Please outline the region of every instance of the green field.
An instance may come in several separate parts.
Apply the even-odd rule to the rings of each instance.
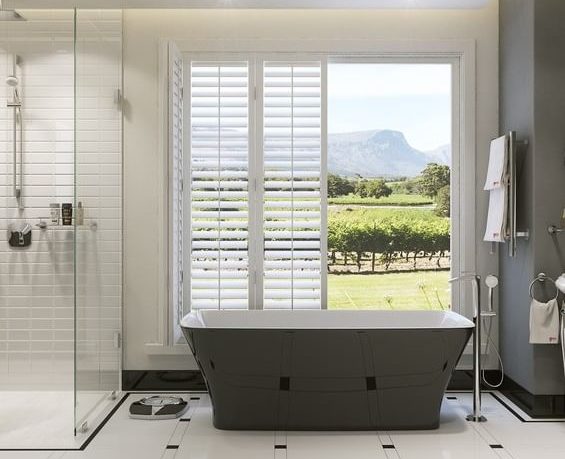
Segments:
[[[424,221],[450,222],[448,218],[436,216],[430,209],[422,208],[408,208],[404,209],[380,208],[361,207],[351,206],[353,207],[333,208],[329,209],[328,215],[329,219],[336,218],[343,220],[364,222],[369,221],[387,219],[406,219]]]
[[[377,198],[364,198],[354,195],[343,196],[332,198],[328,198],[328,203],[331,205],[349,205],[372,206],[428,206],[434,204],[431,199],[424,196],[413,194],[393,194],[387,197]]]
[[[328,274],[328,309],[417,309],[424,310],[448,308],[450,301],[448,286],[449,271],[415,271],[417,272],[374,274],[345,274],[341,275],[333,274]]]

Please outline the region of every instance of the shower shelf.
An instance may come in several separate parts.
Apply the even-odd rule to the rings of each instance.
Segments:
[[[67,230],[75,228],[75,225],[48,224],[44,219],[40,219],[40,221],[35,226],[42,230]],[[98,223],[96,221],[92,221],[87,224],[78,225],[79,228],[88,228],[95,231],[98,227]]]

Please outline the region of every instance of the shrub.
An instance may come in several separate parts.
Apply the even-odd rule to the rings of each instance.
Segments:
[[[450,186],[448,185],[441,188],[438,192],[436,199],[436,207],[434,212],[436,216],[443,217],[450,217]]]
[[[366,198],[370,197],[374,198],[389,197],[392,193],[392,189],[388,186],[384,180],[380,179],[374,179],[372,180],[361,180],[356,184],[355,189],[355,194],[361,197]]]
[[[349,180],[338,175],[329,173],[327,179],[327,194],[329,198],[333,198],[341,196],[346,196],[354,191],[354,184]]]

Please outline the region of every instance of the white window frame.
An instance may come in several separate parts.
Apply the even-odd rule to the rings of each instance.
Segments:
[[[273,60],[300,54],[306,56],[326,56],[331,63],[341,59],[370,59],[374,62],[386,60],[397,62],[402,59],[409,60],[450,60],[456,63],[457,71],[453,71],[452,94],[458,93],[458,97],[453,97],[452,115],[457,114],[457,122],[453,122],[452,137],[459,140],[452,143],[452,184],[459,184],[452,189],[452,217],[452,249],[451,272],[453,276],[476,271],[477,262],[475,201],[476,139],[476,40],[421,40],[415,41],[349,40],[237,40],[191,39],[176,41],[184,56],[198,54],[202,56],[217,53],[228,55],[240,55],[258,54],[276,56]],[[453,309],[467,316],[471,316],[472,294],[470,286],[463,284],[452,284],[452,301]],[[161,351],[152,342],[147,352],[151,354],[179,354],[187,351],[188,346],[180,345]],[[322,88],[325,107],[327,84],[325,74]],[[323,149],[327,150],[327,135],[323,135]],[[168,323],[163,325],[166,331],[172,319],[169,312]],[[170,311],[168,304],[160,310]],[[158,343],[159,347],[167,347],[167,343]],[[327,113],[323,112],[325,124],[327,119]],[[323,298],[323,304],[327,304],[327,298]],[[166,222],[164,228],[168,231]]]

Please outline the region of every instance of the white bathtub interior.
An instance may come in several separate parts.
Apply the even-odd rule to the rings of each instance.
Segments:
[[[452,311],[389,311],[385,310],[365,311],[319,310],[297,310],[293,311],[283,310],[247,311],[225,310],[201,310],[189,314],[182,319],[181,326],[188,328],[222,328],[245,329],[265,328],[316,329],[416,329],[439,328],[470,328],[474,326],[470,320]]]

